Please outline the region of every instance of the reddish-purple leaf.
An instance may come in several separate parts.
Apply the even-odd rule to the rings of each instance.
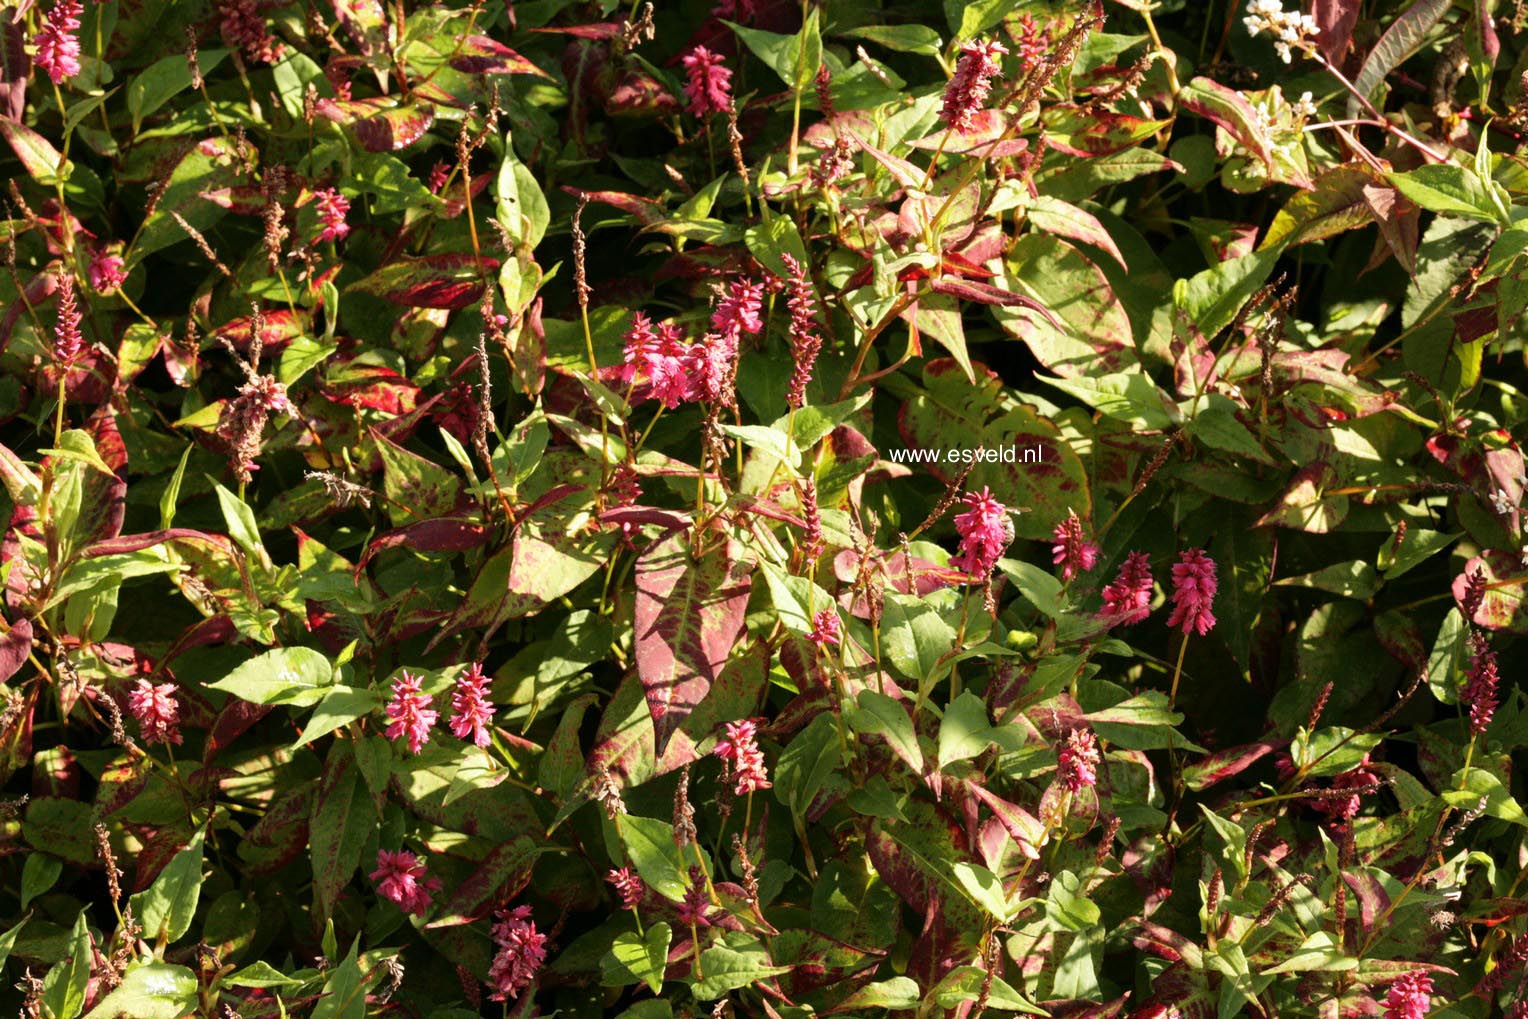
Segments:
[[[95,799],[95,808],[99,817],[107,817],[126,806],[145,788],[151,771],[151,759],[146,756],[124,755],[107,767],[100,777]]]
[[[975,781],[966,782],[967,789],[991,809],[996,818],[1024,855],[1037,861],[1040,857],[1039,847],[1045,840],[1046,835],[1045,828],[1033,814],[1021,807],[997,796]]]
[[[1213,786],[1242,772],[1268,754],[1284,746],[1287,741],[1265,740],[1229,748],[1202,758],[1184,768],[1184,781],[1188,787],[1197,791]]]
[[[480,523],[462,517],[442,517],[422,521],[384,533],[372,541],[367,547],[357,567],[360,572],[375,555],[390,549],[404,547],[420,552],[463,551],[482,546],[488,539],[488,530]]]
[[[262,314],[262,327],[260,335],[264,354],[277,353],[294,339],[309,330],[311,314],[305,310],[273,309]],[[219,339],[227,339],[243,353],[249,350],[253,329],[253,316],[245,316],[233,319],[216,330],[214,336]]]
[[[479,260],[468,254],[446,253],[391,263],[352,285],[348,289],[370,294],[394,303],[412,307],[458,310],[476,302],[483,292],[484,278],[497,271],[498,260],[486,257]]]
[[[434,122],[434,109],[427,105],[392,106],[393,100],[381,97],[359,100],[319,100],[317,111],[333,122],[350,126],[362,146],[372,152],[397,151],[408,147],[421,138]]]
[[[376,827],[377,815],[348,742],[336,741],[330,749],[309,817],[309,845],[313,868],[315,903],[318,917],[329,917],[341,890],[355,873],[363,846]]]
[[[33,639],[33,630],[30,621],[23,617],[15,620],[4,633],[0,635],[0,683],[6,682],[19,671],[26,662],[31,650]]]
[[[533,865],[537,857],[536,842],[529,837],[521,836],[514,841],[496,846],[470,876],[457,887],[438,918],[428,924],[431,929],[469,924],[487,915],[496,907],[517,895],[529,882]]]
[[[449,65],[454,69],[467,73],[490,74],[525,74],[550,78],[548,74],[512,49],[486,36],[473,34],[461,38]]]
[[[660,755],[673,734],[706,695],[720,673],[742,629],[750,590],[749,567],[741,545],[729,538],[695,560],[688,531],[675,531],[651,546],[638,558],[635,570],[636,595],[634,604],[635,658],[654,724],[657,751]]]
[[[1326,59],[1334,64],[1341,66],[1352,43],[1352,35],[1360,10],[1360,0],[1314,0],[1311,13],[1318,26],[1317,43]]]
[[[275,706],[251,703],[236,697],[230,697],[228,702],[216,718],[209,736],[203,758],[204,762],[210,761],[223,749],[228,746],[240,735],[252,727],[273,710]]]
[[[305,782],[277,796],[265,813],[240,843],[239,855],[246,867],[246,873],[257,876],[273,873],[296,859],[306,847],[309,839],[309,821],[315,787],[311,782]]]
[[[633,216],[645,227],[660,221],[666,216],[660,203],[653,200],[621,192],[609,191],[586,192],[569,186],[564,186],[564,190],[575,196],[586,196],[590,201],[610,205]]]

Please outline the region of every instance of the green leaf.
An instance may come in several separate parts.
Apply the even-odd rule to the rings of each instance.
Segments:
[[[844,1010],[875,1008],[896,1010],[916,1008],[920,1001],[920,989],[917,982],[907,977],[898,976],[893,978],[868,984],[856,990],[835,1007]]]
[[[1079,876],[1070,871],[1062,871],[1053,878],[1048,890],[1046,904],[1046,918],[1052,930],[1081,932],[1098,924],[1102,916],[1100,908],[1090,900]]]
[[[371,714],[382,706],[383,700],[377,692],[367,688],[359,688],[335,684],[327,689],[299,737],[292,745],[292,750],[303,746],[346,725],[354,720]]]
[[[672,933],[668,923],[660,921],[651,925],[643,937],[634,932],[621,933],[615,940],[609,954],[601,961],[602,983],[606,986],[623,986],[635,980],[643,981],[654,994],[659,994],[662,985]]]
[[[971,758],[983,753],[995,738],[984,701],[969,691],[964,691],[946,710],[938,732],[938,766],[942,769],[952,762]]]
[[[1174,303],[1186,312],[1205,337],[1211,338],[1230,325],[1245,304],[1265,282],[1280,254],[1279,249],[1267,249],[1222,262],[1187,279],[1179,279],[1174,286]]]
[[[771,212],[767,205],[761,205],[761,223],[748,227],[743,236],[749,250],[762,265],[777,276],[788,278],[790,273],[781,255],[790,255],[804,268],[810,268],[810,258],[794,221],[789,216]]]
[[[1327,931],[1316,931],[1306,937],[1299,947],[1279,964],[1261,971],[1266,974],[1319,971],[1334,972],[1356,969],[1358,963],[1356,959],[1345,955]]]
[[[1349,771],[1358,766],[1370,752],[1383,741],[1383,734],[1357,732],[1341,726],[1331,726],[1307,735],[1303,729],[1290,744],[1290,753],[1294,765],[1311,777],[1328,777]]]
[[[1409,172],[1387,174],[1387,178],[1401,193],[1424,209],[1444,215],[1458,216],[1490,223],[1505,223],[1505,218],[1493,195],[1491,182],[1483,180],[1470,169],[1450,164],[1424,165]]]
[[[290,386],[311,370],[330,359],[338,349],[338,344],[324,342],[314,337],[306,335],[298,335],[281,354],[277,374],[278,379],[282,384]]]
[[[817,715],[782,751],[776,764],[773,787],[776,798],[798,816],[804,815],[815,797],[841,762],[842,747],[834,719],[827,713]]]
[[[166,102],[193,84],[189,64],[185,55],[176,54],[158,60],[129,79],[126,97],[127,106],[132,119],[132,133],[138,135],[143,120],[155,112]],[[216,48],[198,51],[197,60],[198,71],[204,77],[219,65],[228,53],[228,49]]]
[[[264,961],[260,960],[246,966],[223,978],[222,982],[226,985],[257,988],[276,988],[302,985],[305,981],[296,977],[286,975]]]
[[[975,1001],[982,996],[984,985],[987,990],[987,1004],[990,1009],[1046,1016],[1050,1014],[1030,1001],[999,977],[991,977],[989,986],[987,972],[976,966],[962,966],[951,970],[929,995],[942,1008],[953,1008],[962,1004]]]
[[[848,721],[857,732],[882,736],[897,754],[918,773],[923,773],[924,760],[912,722],[901,702],[873,690],[862,690],[857,697],[857,707],[848,712]]]
[[[689,887],[688,867],[694,862],[693,853],[682,853],[675,843],[672,825],[661,820],[634,815],[627,815],[621,818],[620,837],[642,880],[670,900],[680,901]],[[710,873],[708,858],[702,849],[701,858],[706,871]]]
[[[1445,617],[1428,659],[1427,678],[1430,690],[1441,703],[1452,704],[1456,702],[1455,679],[1465,659],[1469,627],[1458,608],[1451,608]]]
[[[1298,576],[1284,578],[1275,582],[1275,586],[1301,587],[1325,591],[1359,600],[1367,600],[1378,590],[1380,582],[1376,569],[1366,560],[1353,560],[1346,562],[1333,564],[1316,571]]]
[[[59,962],[49,970],[43,982],[42,999],[44,1013],[52,1019],[75,1019],[83,1010],[93,962],[92,944],[84,910],[78,916],[68,940],[68,963]]]
[[[928,26],[915,24],[895,25],[876,25],[872,24],[839,33],[847,37],[867,40],[894,51],[937,57],[941,54],[942,40],[938,32]]]
[[[505,154],[497,176],[497,194],[496,217],[515,243],[527,250],[532,250],[539,244],[550,223],[550,215],[547,200],[536,178],[515,156],[511,138],[507,135],[504,142]]]
[[[10,955],[18,936],[30,917],[26,915],[14,926],[0,936],[0,969],[3,969],[5,963]]]
[[[173,857],[149,888],[133,896],[131,900],[135,914],[144,930],[145,937],[152,941],[164,936],[171,945],[189,932],[199,901],[202,878],[204,835],[199,830],[186,846]]]
[[[822,46],[819,11],[813,7],[801,31],[793,35],[784,35],[745,27],[729,21],[724,21],[756,56],[774,71],[787,86],[797,91],[805,90],[811,83],[822,63]]]
[[[125,973],[121,984],[103,999],[85,1019],[177,1019],[196,1007],[198,983],[195,974],[185,967],[155,960],[134,964]]]
[[[692,990],[697,999],[703,1001],[715,999],[730,991],[745,987],[756,981],[790,972],[792,967],[771,965],[766,948],[756,942],[742,944],[741,951],[724,943],[714,945],[701,953],[700,967],[705,976],[693,985]]]
[[[54,886],[62,872],[63,864],[58,857],[42,852],[29,853],[22,868],[20,898],[20,907],[23,911],[38,896],[43,894]]]
[[[268,561],[261,539],[259,524],[252,509],[236,495],[220,484],[214,483],[215,492],[230,536],[239,547],[262,562]]]
[[[356,938],[345,958],[331,970],[318,1003],[313,1008],[310,1019],[365,1019],[367,1012],[366,992],[371,981],[365,978],[357,957],[359,937]]]
[[[1002,923],[1008,923],[1018,912],[1018,902],[1010,902],[1001,880],[991,871],[980,865],[962,861],[953,864],[952,872],[957,882],[970,900]]]
[[[222,690],[251,703],[310,706],[322,700],[333,683],[333,669],[328,658],[313,648],[299,647],[273,649],[243,663],[222,679],[207,685],[214,689]]]
[[[908,676],[927,682],[935,678],[941,668],[940,659],[953,649],[956,634],[954,630],[927,601],[915,596],[888,592],[885,598],[881,634],[882,648],[895,667]]]
[[[1171,427],[1173,419],[1167,408],[1172,405],[1143,371],[1134,371],[1070,378],[1057,378],[1041,375],[1037,378],[1070,394],[1101,413],[1143,430],[1160,431]]]
[[[1189,748],[1195,746],[1173,728],[1182,722],[1184,715],[1168,708],[1167,695],[1161,691],[1151,690],[1136,695],[1104,709],[1090,712],[1085,716],[1100,737],[1110,743],[1137,750],[1154,749],[1170,747]]]
[[[1441,795],[1444,801],[1456,808],[1469,811],[1485,800],[1485,814],[1507,822],[1528,827],[1528,816],[1496,775],[1477,766],[1469,769],[1467,775],[1462,768],[1451,777],[1448,784],[1450,788]]]

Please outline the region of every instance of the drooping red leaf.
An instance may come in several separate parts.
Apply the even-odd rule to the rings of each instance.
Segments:
[[[30,653],[33,641],[33,631],[31,622],[23,616],[10,623],[9,627],[0,637],[0,683],[6,682],[19,671],[26,662]]]
[[[688,532],[677,530],[650,546],[638,559],[635,569],[636,594],[634,603],[635,661],[655,727],[656,751],[661,754],[675,732],[711,689],[742,630],[751,584],[743,546],[729,538],[696,560]]]
[[[487,74],[522,74],[550,77],[547,73],[512,49],[486,36],[475,34],[460,39],[455,53],[449,63],[452,68],[466,73]]]
[[[394,303],[411,307],[457,310],[475,303],[483,292],[484,280],[498,270],[498,260],[486,256],[480,260],[468,254],[447,253],[400,261],[386,265],[354,284],[348,289],[370,294]]]
[[[316,107],[318,112],[333,122],[349,126],[363,147],[371,152],[385,152],[402,150],[415,143],[427,132],[434,122],[434,109],[428,105],[393,105],[394,100],[382,97],[358,100],[320,100]]]
[[[465,925],[486,916],[497,906],[516,896],[530,882],[532,867],[537,858],[537,846],[533,839],[523,836],[511,842],[495,847],[471,875],[456,888],[439,917],[427,924],[431,929]]]

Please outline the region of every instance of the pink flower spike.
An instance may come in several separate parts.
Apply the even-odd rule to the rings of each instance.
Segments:
[[[1128,555],[1115,580],[1103,590],[1104,606],[1099,616],[1111,624],[1134,624],[1142,621],[1149,615],[1154,581],[1151,573],[1149,556],[1142,552],[1133,552]]]
[[[1067,519],[1057,525],[1053,532],[1056,542],[1053,546],[1053,563],[1061,567],[1062,580],[1067,583],[1079,574],[1091,571],[1097,563],[1099,553],[1097,546],[1085,539],[1080,519],[1070,510]]]
[[[1196,632],[1201,636],[1206,634],[1217,624],[1211,608],[1217,589],[1216,566],[1213,560],[1201,550],[1191,549],[1180,554],[1179,562],[1172,567],[1174,587],[1172,595],[1174,606],[1167,622],[1169,627],[1181,627],[1184,633]]]
[[[314,242],[335,241],[343,239],[351,231],[345,219],[350,207],[350,201],[334,188],[324,188],[315,192],[319,220],[322,226]]]
[[[764,289],[764,283],[738,277],[732,281],[727,292],[718,303],[712,317],[712,325],[718,331],[735,339],[742,333],[757,334],[764,328],[761,315]]]
[[[1074,729],[1068,735],[1064,744],[1058,753],[1058,776],[1069,791],[1076,793],[1084,788],[1095,786],[1097,778],[1096,770],[1101,759],[1095,735],[1088,729]]]
[[[494,707],[488,696],[491,680],[484,675],[479,664],[475,663],[460,675],[453,693],[451,702],[453,714],[449,722],[450,731],[459,738],[465,740],[470,736],[473,743],[480,748],[486,748],[491,742],[488,726],[492,723]]]
[[[983,581],[990,575],[998,560],[1014,539],[1014,528],[1006,507],[992,496],[985,486],[980,493],[969,493],[963,496],[967,511],[955,517],[955,526],[960,538],[960,553],[951,558],[951,565]]]
[[[440,880],[429,876],[425,865],[414,853],[404,850],[392,851],[378,850],[377,869],[369,875],[377,885],[378,893],[406,912],[416,916],[423,916],[431,905],[433,892],[441,890]]]
[[[278,62],[285,48],[269,34],[265,21],[258,11],[256,0],[217,0],[217,8],[220,16],[222,35],[230,46],[240,50],[245,60],[250,63],[274,64]]]
[[[698,927],[707,927],[711,925],[708,917],[709,905],[704,873],[699,866],[691,865],[689,869],[689,883],[682,901],[675,911],[681,923]]]
[[[820,647],[837,646],[840,642],[841,623],[837,611],[830,607],[820,611],[813,616],[813,628],[807,638]]]
[[[703,117],[712,112],[727,112],[732,104],[730,89],[732,71],[723,65],[724,58],[702,46],[697,46],[681,60],[687,75],[685,90],[691,112],[698,117]]]
[[[786,279],[787,302],[789,314],[789,340],[793,357],[793,372],[787,388],[787,404],[798,409],[806,403],[806,388],[811,379],[822,342],[816,331],[815,311],[816,297],[805,267],[789,253],[781,255],[790,276]]]
[[[74,275],[70,272],[61,272],[57,278],[57,302],[55,332],[54,358],[61,365],[67,367],[81,354],[83,344],[80,328],[81,316],[77,302]]]
[[[394,742],[406,735],[410,752],[417,754],[430,737],[430,730],[439,717],[439,713],[431,708],[431,697],[421,692],[421,680],[405,670],[392,685],[393,698],[385,710],[390,722],[386,730],[387,737]]]
[[[98,293],[109,294],[119,289],[126,279],[125,262],[121,255],[106,248],[93,250],[87,273],[91,285]]]
[[[955,72],[945,90],[940,119],[956,132],[964,132],[970,129],[976,113],[984,107],[994,77],[1000,77],[1001,59],[1009,51],[1000,43],[994,40],[985,42],[972,41],[963,45]]]
[[[645,890],[641,878],[628,867],[610,870],[605,879],[616,888],[624,909],[634,909],[641,903]]]
[[[1499,674],[1495,655],[1490,647],[1488,639],[1479,631],[1471,631],[1470,640],[1471,659],[1465,684],[1460,699],[1461,703],[1467,706],[1471,736],[1481,736],[1490,725],[1498,705]]]
[[[58,85],[80,73],[80,45],[77,35],[83,8],[81,0],[58,0],[49,12],[44,26],[35,36],[36,54],[34,59],[37,66],[47,73],[53,84]]]
[[[489,981],[495,990],[491,996],[494,1001],[513,1000],[533,982],[546,957],[546,936],[538,931],[531,917],[531,907],[522,905],[510,911],[501,911],[492,930],[492,936],[498,948],[489,972]]]
[[[726,723],[726,738],[718,741],[713,752],[727,763],[734,780],[734,789],[738,796],[771,787],[762,753],[756,744],[757,723],[752,719]]]
[[[1433,986],[1430,977],[1423,970],[1416,970],[1408,973],[1392,983],[1385,1001],[1385,1019],[1423,1019],[1430,1009]]]
[[[177,689],[174,683],[156,685],[141,677],[129,697],[129,711],[141,726],[143,738],[150,743],[165,743],[182,744],[182,737],[178,729],[178,706],[175,696]]]

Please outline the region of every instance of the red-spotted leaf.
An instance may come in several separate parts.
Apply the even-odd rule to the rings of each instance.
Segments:
[[[373,152],[385,152],[403,150],[420,139],[434,122],[434,109],[427,105],[391,106],[393,100],[381,97],[359,100],[321,100],[317,105],[318,112],[333,122],[350,126],[363,148]]]
[[[1272,163],[1271,143],[1257,111],[1241,93],[1204,77],[1195,77],[1179,93],[1180,106],[1213,122],[1222,128],[1270,167]]]
[[[1198,760],[1184,769],[1185,784],[1191,789],[1202,790],[1239,774],[1265,756],[1284,745],[1284,741],[1265,740],[1229,748]]]
[[[305,310],[274,309],[263,313],[260,335],[263,353],[267,355],[277,352],[298,336],[306,332],[310,324],[310,313]],[[216,331],[215,337],[229,340],[241,351],[248,351],[253,334],[253,316],[243,316],[227,322]]]
[[[339,893],[349,881],[359,864],[362,847],[377,825],[376,812],[348,742],[336,741],[329,752],[309,819],[310,849],[314,879],[314,894],[318,917],[325,918],[331,914]]]
[[[455,890],[439,917],[427,925],[432,928],[466,925],[485,916],[496,906],[516,896],[530,881],[532,867],[537,857],[536,841],[527,836],[521,836],[511,842],[497,846],[478,866],[476,870]]]
[[[621,192],[609,191],[585,192],[565,185],[564,190],[576,196],[587,196],[590,202],[595,202],[612,206],[635,217],[645,227],[663,220],[665,215],[662,205],[653,200]]]
[[[638,559],[635,569],[636,592],[634,613],[636,663],[654,725],[657,751],[661,755],[669,740],[708,692],[718,677],[742,629],[750,589],[749,566],[741,545],[729,539],[697,559],[693,555],[690,532],[677,530],[649,547]]]
[[[1029,297],[1049,311],[1042,315],[1027,304],[1015,308],[1001,307],[993,313],[1008,332],[1025,342],[1037,359],[1054,373],[1064,377],[1122,371],[1137,361],[1131,323],[1125,308],[1102,271],[1074,247],[1048,234],[1029,234],[1012,246],[1005,262],[1004,288]]]
[[[468,73],[493,74],[524,74],[549,77],[545,72],[512,49],[488,37],[481,35],[470,35],[462,38],[450,62],[452,69]]]
[[[498,260],[486,257],[479,260],[470,255],[449,253],[390,263],[347,288],[374,295],[390,302],[411,307],[457,310],[475,303],[483,293],[483,279],[497,271]]]

